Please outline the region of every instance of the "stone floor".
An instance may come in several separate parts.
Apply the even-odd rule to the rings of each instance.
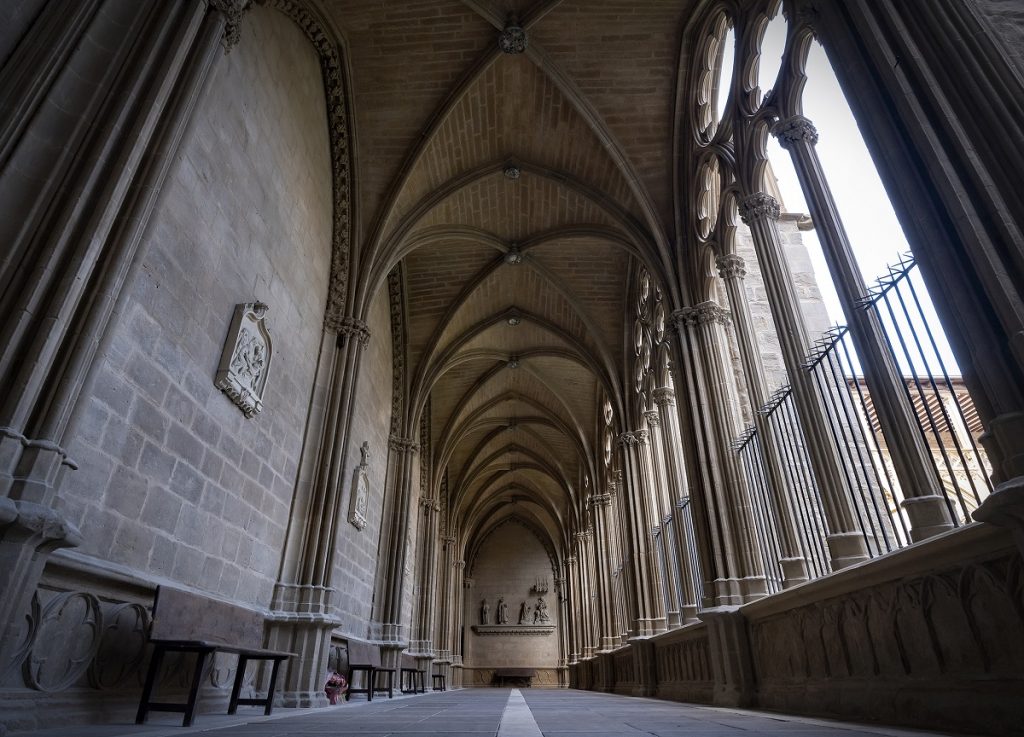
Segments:
[[[540,737],[615,737],[637,735],[657,737],[927,737],[935,737],[940,733],[848,723],[743,710],[703,707],[656,700],[569,690],[470,689],[364,702],[358,701],[325,709],[283,710],[264,718],[257,709],[233,717],[211,714],[198,715],[194,727],[180,728],[180,716],[153,713],[147,726],[129,724],[65,728],[21,733],[17,737],[180,737],[202,733],[217,737],[408,737]]]

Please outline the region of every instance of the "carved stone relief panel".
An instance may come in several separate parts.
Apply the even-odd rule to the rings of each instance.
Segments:
[[[265,317],[268,307],[260,302],[236,305],[216,375],[215,385],[231,398],[248,419],[262,411],[262,402],[272,355],[272,342],[265,323]]]

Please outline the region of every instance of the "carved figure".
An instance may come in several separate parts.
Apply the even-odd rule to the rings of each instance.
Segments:
[[[484,625],[489,624],[489,618],[490,608],[488,604],[486,599],[482,599],[480,609],[480,624]]]
[[[370,458],[370,449],[368,441],[364,441],[360,448],[361,457],[360,466],[368,466]]]
[[[538,597],[536,607],[534,613],[534,624],[544,624],[549,622],[549,616],[547,612],[547,605],[542,597]]]
[[[508,624],[508,606],[503,597],[499,597],[497,613],[497,624]]]
[[[520,625],[529,623],[529,619],[532,608],[525,600],[521,604],[519,613],[518,622]]]

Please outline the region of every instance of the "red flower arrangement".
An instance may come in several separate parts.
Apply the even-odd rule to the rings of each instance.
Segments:
[[[333,670],[328,676],[324,689],[331,705],[336,705],[340,695],[344,694],[348,687],[347,681],[345,677]]]

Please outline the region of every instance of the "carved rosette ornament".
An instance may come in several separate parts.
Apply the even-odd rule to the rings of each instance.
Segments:
[[[362,531],[367,525],[367,516],[369,489],[367,472],[369,467],[370,451],[368,441],[364,441],[360,449],[361,461],[354,471],[350,499],[348,520],[358,530]]]
[[[787,150],[797,143],[806,143],[812,146],[818,142],[818,132],[810,120],[802,116],[797,115],[777,123],[772,127],[772,132],[778,140],[781,146]]]
[[[727,280],[735,278],[743,278],[746,274],[744,258],[734,254],[728,254],[720,256],[716,259],[716,265],[720,276],[723,280]]]
[[[527,46],[527,36],[525,31],[512,16],[506,23],[505,27],[500,31],[498,41],[499,49],[504,53],[512,55],[524,53]]]
[[[215,379],[215,386],[229,396],[249,419],[262,411],[262,402],[272,355],[272,342],[264,320],[268,307],[260,302],[236,305]]]
[[[224,31],[221,41],[225,54],[229,53],[238,43],[240,39],[240,26],[243,15],[252,7],[252,0],[209,0],[210,7],[224,15],[225,23]]]
[[[781,209],[777,200],[769,194],[762,192],[758,192],[744,198],[739,204],[738,211],[743,222],[748,225],[754,222],[764,219],[778,220],[781,214]]]

